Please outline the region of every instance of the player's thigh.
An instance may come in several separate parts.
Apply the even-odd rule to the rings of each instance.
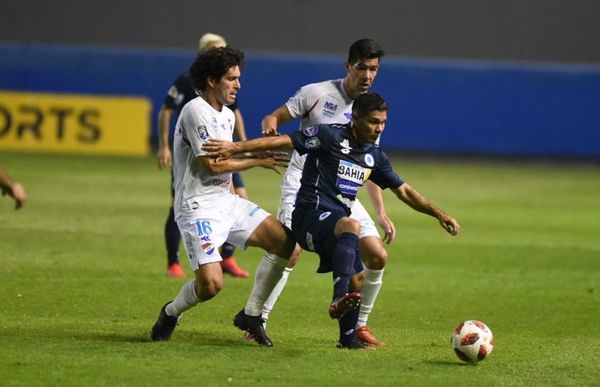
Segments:
[[[363,238],[371,236],[379,238],[380,236],[375,223],[367,211],[359,200],[356,200],[352,207],[350,218],[351,218],[359,222],[360,226],[360,231],[359,238]]]
[[[218,248],[223,244],[227,237],[231,228],[232,222],[230,218],[224,217],[219,211],[203,210],[196,210],[188,214],[178,217],[177,224],[180,231],[191,268],[195,271],[202,265],[215,262],[219,262],[222,260]]]
[[[279,221],[272,216],[267,216],[254,231],[249,238],[247,242],[247,245],[259,247],[268,252],[287,259],[291,256],[295,246],[295,241],[290,230]]]

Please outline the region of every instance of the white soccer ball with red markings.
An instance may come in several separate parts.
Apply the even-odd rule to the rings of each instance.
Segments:
[[[459,359],[468,363],[473,363],[483,360],[490,355],[494,347],[494,337],[490,328],[483,322],[476,320],[468,320],[459,324],[454,331],[451,337],[451,345],[453,350]]]

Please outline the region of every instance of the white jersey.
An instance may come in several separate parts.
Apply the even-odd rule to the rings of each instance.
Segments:
[[[202,148],[203,143],[209,138],[222,139],[232,141],[232,135],[235,123],[234,113],[225,105],[220,112],[216,110],[201,97],[197,97],[186,104],[180,114],[175,128],[173,168],[175,192],[174,201],[174,210],[176,218],[183,214],[199,208],[213,206],[225,195],[230,195],[231,172],[215,175],[210,174],[194,159],[207,154]]]
[[[343,124],[348,123],[351,119],[352,107],[353,101],[346,93],[343,85],[344,79],[335,79],[306,85],[299,89],[294,96],[287,101],[286,106],[291,116],[300,119],[300,129],[302,129],[319,124],[323,124],[338,123]],[[300,178],[306,157],[306,155],[301,156],[294,149],[286,174],[293,174]]]
[[[343,85],[344,79],[339,79],[304,85],[297,93],[287,101],[286,106],[293,118],[300,118],[300,130],[314,125],[321,124],[339,123],[344,124],[349,122],[352,117],[352,107],[353,101],[346,93]],[[301,156],[294,150],[290,163],[283,177],[281,187],[281,199],[277,217],[282,223],[291,228],[292,214],[299,188],[306,155]],[[369,236],[380,237],[373,221],[361,202],[357,199],[352,207],[351,217],[359,222],[361,229],[359,236],[361,239]]]

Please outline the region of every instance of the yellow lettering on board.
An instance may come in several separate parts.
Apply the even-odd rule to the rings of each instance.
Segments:
[[[149,145],[151,103],[149,99],[141,97],[105,96],[66,94],[58,94],[0,91],[0,149],[23,151],[36,151],[62,153],[127,155],[146,155],[150,152]]]

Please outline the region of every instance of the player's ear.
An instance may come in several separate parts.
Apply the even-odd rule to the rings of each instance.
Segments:
[[[345,62],[345,67],[348,74],[351,70],[352,65],[348,62]]]
[[[216,80],[212,77],[208,76],[210,77],[207,77],[207,85],[211,87],[211,88],[215,88],[218,82],[218,80]]]

